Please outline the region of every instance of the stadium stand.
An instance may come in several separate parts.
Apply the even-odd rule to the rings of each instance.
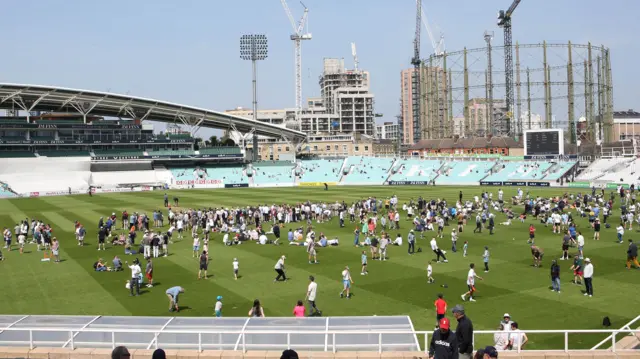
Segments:
[[[561,178],[565,174],[575,166],[577,162],[570,161],[568,162],[564,162],[554,163],[551,168],[547,171],[547,175],[543,178],[546,180],[557,180]]]
[[[204,155],[227,155],[231,154],[240,155],[241,151],[239,147],[212,147],[200,148],[198,152],[199,154]]]
[[[89,187],[89,180],[91,176],[90,167],[91,162],[89,157],[83,158],[72,158],[58,157],[54,158],[41,157],[27,160],[17,158],[9,158],[3,159],[3,166],[0,166],[0,181],[4,182],[17,193],[48,192],[65,192],[70,189],[74,191],[86,191]]]
[[[388,176],[388,173],[395,160],[388,158],[365,157],[359,156],[354,156],[346,158],[345,165],[343,172],[346,172],[341,181],[346,184],[382,184]]]
[[[400,165],[395,172],[389,179],[389,181],[431,181],[438,175],[438,171],[443,164],[443,162],[439,160],[413,160],[402,160]]]
[[[603,175],[597,178],[598,181],[601,181],[606,183],[610,182],[631,183],[637,183],[640,178],[640,172],[637,171],[640,169],[640,160],[636,159],[631,161],[618,164],[612,167],[605,171]]]
[[[499,181],[522,180],[542,180],[544,177],[547,170],[551,168],[552,164],[549,162],[524,162],[520,161],[508,162],[504,161],[499,164],[492,174],[485,178],[485,181]]]
[[[9,189],[8,185],[4,184],[5,183],[0,183],[0,198],[12,198],[17,196]]]
[[[166,177],[171,178],[170,174],[162,177],[161,172],[168,170],[144,170],[142,171],[123,171],[101,172],[92,172],[89,183],[93,186],[98,187],[104,187],[109,188],[113,187],[137,185],[147,185],[149,186],[166,184]]]
[[[0,158],[24,158],[35,157],[35,153],[28,151],[0,151]]]
[[[90,153],[87,151],[80,151],[60,150],[38,150],[37,154],[40,156],[49,157],[89,157]]]
[[[272,184],[287,185],[293,185],[295,181],[293,174],[293,164],[290,162],[281,161],[275,162],[268,162],[257,162],[252,165],[253,171],[253,183],[257,185],[268,185]]]
[[[168,149],[166,150],[159,150],[147,151],[148,155],[153,156],[166,156],[181,155],[185,155],[190,156],[195,155],[195,152],[191,150],[180,150]]]
[[[598,159],[591,164],[588,168],[578,175],[576,179],[579,181],[586,181],[598,179],[607,173],[616,171],[629,165],[635,159],[627,157],[623,157],[621,158],[605,158]]]
[[[142,156],[144,155],[144,151],[140,150],[132,150],[112,149],[94,149],[93,151],[96,156]]]
[[[191,181],[205,179],[220,180],[225,184],[237,184],[248,183],[249,181],[245,174],[244,169],[240,166],[217,167],[211,166],[204,167],[201,167],[201,171],[199,172],[193,167],[189,168],[183,167],[169,169],[175,181]]]
[[[328,160],[323,159],[319,160],[307,160],[300,163],[299,169],[300,173],[299,178],[299,182],[339,182],[341,175],[340,171],[343,165],[344,161],[343,159],[334,159]]]
[[[472,184],[477,183],[487,176],[491,168],[496,165],[496,162],[490,161],[456,161],[444,165],[440,175],[435,180],[436,184]]]

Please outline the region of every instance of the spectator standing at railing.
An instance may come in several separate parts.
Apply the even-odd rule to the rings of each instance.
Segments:
[[[460,359],[471,359],[473,351],[473,325],[471,321],[465,314],[464,307],[461,305],[457,305],[451,310],[458,323],[455,334],[456,334],[459,356]]]
[[[442,318],[439,322],[439,328],[433,332],[429,349],[429,359],[457,359],[462,357],[458,352],[459,343],[458,342],[456,333],[452,333],[450,330],[450,323],[448,318]]]
[[[586,290],[584,294],[586,296],[592,297],[593,295],[593,288],[592,281],[594,272],[594,268],[592,263],[591,262],[590,258],[586,258],[585,261],[586,264],[584,270],[584,274],[585,288]]]

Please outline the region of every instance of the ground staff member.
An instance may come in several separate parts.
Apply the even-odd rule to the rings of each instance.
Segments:
[[[461,305],[457,305],[451,310],[458,323],[455,334],[456,334],[457,341],[459,354],[459,359],[471,359],[473,351],[473,325],[470,319],[467,318],[465,314],[464,307]]]
[[[456,334],[451,332],[449,319],[445,318],[441,318],[438,324],[440,329],[435,330],[431,338],[431,342],[429,348],[429,359],[457,359],[460,357],[458,351],[458,344]]]
[[[180,293],[184,293],[185,289],[179,286],[169,288],[166,292],[167,296],[168,297],[170,302],[170,306],[169,311],[172,312],[175,310],[177,313],[179,310],[178,301],[178,297]]]

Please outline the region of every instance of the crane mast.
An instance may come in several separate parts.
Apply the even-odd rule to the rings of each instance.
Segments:
[[[411,59],[411,63],[414,67],[414,72],[412,77],[413,99],[413,116],[414,138],[410,140],[413,142],[417,138],[427,137],[422,135],[422,133],[426,133],[428,129],[422,127],[422,109],[421,76],[420,69],[421,65],[420,52],[421,18],[422,10],[422,0],[416,0],[416,20],[415,35],[413,44],[414,50],[413,58]]]
[[[304,12],[300,20],[296,22],[286,1],[287,0],[281,0],[281,3],[290,21],[294,32],[289,38],[294,41],[295,57],[295,116],[295,121],[300,121],[300,115],[302,107],[302,56],[301,51],[302,49],[301,44],[303,40],[312,40],[312,33],[304,32],[304,28],[307,23],[308,9],[301,1],[301,4],[304,8]]]
[[[504,34],[504,46],[505,68],[505,77],[506,99],[507,112],[506,125],[506,134],[511,134],[511,121],[513,117],[514,92],[513,85],[513,61],[512,40],[511,17],[513,13],[521,1],[522,0],[514,0],[510,7],[505,11],[503,10],[499,11],[498,18],[498,26],[503,28]]]

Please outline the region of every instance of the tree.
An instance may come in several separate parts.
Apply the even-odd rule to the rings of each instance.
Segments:
[[[211,136],[209,139],[210,146],[215,146],[219,145],[219,142],[217,136]]]
[[[228,146],[232,147],[237,145],[236,144],[233,139],[229,138],[226,138],[221,144],[224,146]]]

